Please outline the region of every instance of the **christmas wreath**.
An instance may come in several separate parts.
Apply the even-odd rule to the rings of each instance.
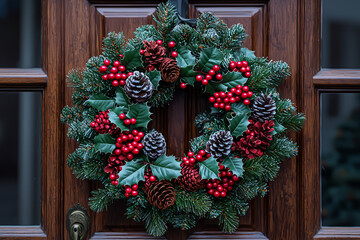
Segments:
[[[102,181],[104,188],[93,191],[89,203],[91,210],[101,211],[116,199],[126,199],[126,215],[136,221],[144,221],[149,234],[159,236],[165,234],[168,224],[181,229],[193,228],[199,218],[218,219],[223,232],[233,232],[238,228],[239,216],[245,215],[249,201],[257,195],[264,196],[267,191],[267,182],[275,177],[282,161],[297,154],[297,145],[285,135],[288,131],[299,131],[304,121],[304,114],[298,113],[290,100],[280,98],[276,89],[284,78],[289,77],[289,66],[281,61],[272,61],[255,56],[253,52],[241,45],[247,34],[240,23],[229,27],[211,13],[204,13],[197,20],[196,29],[181,22],[173,5],[162,2],[154,15],[155,25],[145,25],[136,29],[134,38],[127,41],[122,33],[111,33],[103,40],[102,55],[90,58],[84,71],[74,70],[68,74],[68,79],[74,91],[72,96],[74,107],[65,106],[60,119],[68,125],[68,136],[78,142],[80,146],[68,157],[67,164],[79,178]],[[191,150],[179,158],[166,155],[166,141],[161,133],[147,128],[150,119],[150,109],[169,104],[178,85],[182,89],[192,85],[209,96],[210,111],[199,114],[194,121],[201,135],[191,140]]]

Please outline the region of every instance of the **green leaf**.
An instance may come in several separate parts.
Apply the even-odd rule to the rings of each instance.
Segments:
[[[224,57],[223,53],[219,50],[217,48],[211,47],[212,48],[207,48],[203,50],[200,54],[200,56],[199,61],[197,65],[200,71],[204,72],[208,72],[214,65],[220,65]]]
[[[113,123],[123,131],[128,131],[129,129],[129,127],[128,126],[124,124],[124,121],[119,119],[119,114],[122,113],[126,112],[128,110],[127,107],[117,107],[111,110],[110,111],[108,115],[109,115],[109,121]]]
[[[144,165],[142,160],[141,159],[137,159],[137,160],[130,161],[125,164],[122,168],[122,169],[119,173],[119,184],[122,185],[128,185],[130,186],[134,184],[138,184],[138,182],[144,180],[144,172],[147,165]]]
[[[211,157],[202,162],[199,162],[199,172],[201,176],[202,179],[219,179],[218,173],[219,175],[219,170],[218,163],[215,158]]]
[[[115,100],[116,104],[120,107],[123,107],[127,109],[128,108],[129,100],[129,99],[126,94],[123,88],[119,87],[118,89],[117,87]]]
[[[170,180],[174,178],[176,178],[181,175],[181,169],[180,162],[176,161],[175,157],[174,156],[170,156],[162,155],[152,164],[150,165],[152,172],[155,176],[159,178],[159,180],[166,179]]]
[[[234,174],[238,176],[238,177],[242,177],[244,171],[243,166],[242,158],[238,158],[232,157],[229,156],[223,160],[222,164],[225,168],[229,168],[233,173]]]
[[[196,80],[196,75],[198,75],[198,73],[197,73],[193,70],[193,66],[191,65],[187,66],[183,68],[180,68],[180,77],[185,83],[189,85],[194,86],[194,84]]]
[[[233,136],[238,137],[242,135],[244,131],[246,131],[249,123],[248,118],[248,114],[240,114],[230,119],[228,119],[229,123],[230,123],[229,128]]]
[[[223,79],[221,83],[226,86],[227,89],[236,87],[238,85],[242,85],[242,86],[246,83],[247,79],[242,76],[242,73],[238,72],[229,72],[223,75]]]
[[[250,112],[250,108],[242,103],[238,102],[231,104],[231,110],[237,115],[245,114],[249,114]]]
[[[99,134],[94,138],[95,148],[98,151],[104,153],[112,153],[116,146],[116,144],[115,146],[116,140],[109,135],[111,134]]]
[[[127,70],[131,70],[137,68],[137,67],[142,66],[141,56],[139,52],[141,50],[137,48],[134,48],[124,53],[124,57],[121,61],[121,64],[125,66]]]
[[[240,51],[244,57],[245,58],[255,59],[256,58],[255,53],[255,51],[252,51],[245,47],[244,47],[240,49]]]
[[[159,71],[155,70],[153,71],[151,71],[146,74],[147,75],[154,86],[154,89],[157,90],[159,83],[159,82],[161,79],[161,73]]]
[[[87,104],[100,111],[104,111],[113,108],[115,104],[115,101],[112,99],[106,96],[102,93],[99,94],[90,96],[90,98],[84,103]]]
[[[285,129],[286,131],[286,127],[285,127],[281,124],[276,121],[274,122],[275,124],[274,129],[271,133],[271,135],[275,135],[280,133],[284,131]]]
[[[226,92],[228,87],[223,84],[217,81],[216,82],[214,81],[209,81],[208,85],[206,85],[205,90],[205,92],[211,94],[211,95],[216,92],[222,91]]]
[[[147,128],[147,126],[151,119],[150,116],[151,115],[150,111],[150,107],[143,103],[137,103],[129,106],[129,112],[127,113],[127,117],[130,118],[135,118],[136,120],[136,124],[133,126],[136,128]]]
[[[178,55],[176,58],[177,62],[177,64],[180,68],[184,68],[188,66],[193,66],[195,63],[195,56],[192,55],[190,50],[187,47],[183,46],[179,46],[181,47],[177,47],[177,51]]]

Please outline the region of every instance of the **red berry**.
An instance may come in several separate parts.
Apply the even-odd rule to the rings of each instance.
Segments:
[[[236,67],[236,63],[235,62],[231,62],[229,66],[230,69],[234,69]]]
[[[135,118],[131,118],[130,121],[132,125],[136,124],[136,119]]]
[[[213,68],[213,70],[218,71],[220,70],[220,67],[218,65],[214,65]]]
[[[202,157],[203,156],[206,154],[205,150],[200,150],[199,153]]]
[[[175,58],[178,56],[178,53],[175,51],[174,50],[171,54],[172,57]]]
[[[116,181],[111,181],[111,184],[116,186],[117,184],[118,186],[118,180],[114,180]]]
[[[129,141],[128,140],[128,136],[124,135],[122,135],[121,138],[123,142]]]
[[[93,128],[96,126],[96,122],[91,122],[90,126]]]
[[[242,61],[242,65],[245,67],[249,66],[248,65],[248,62],[246,61]]]
[[[126,80],[127,79],[127,75],[123,73],[122,75],[121,73],[121,79]]]
[[[127,193],[131,193],[132,191],[133,190],[129,187],[126,187],[125,192]]]
[[[214,103],[214,108],[219,108],[219,103]]]
[[[154,71],[155,69],[155,67],[151,65],[149,67],[149,71]]]
[[[247,66],[246,69],[247,72],[250,72],[251,70],[249,66]]]
[[[253,96],[253,92],[249,91],[247,93],[248,97],[252,97]]]
[[[210,71],[209,69],[209,73],[208,71],[209,75],[215,75],[215,70],[211,69]]]
[[[228,183],[229,183],[230,186],[234,185],[234,181],[230,179]]]
[[[202,82],[203,77],[201,75],[197,75],[196,77],[196,81],[200,82],[201,80]]]
[[[222,191],[224,192],[221,192],[221,197],[226,197],[226,192]]]
[[[189,159],[186,157],[181,158],[184,160],[182,161],[187,161]]]
[[[210,97],[209,100],[209,102],[214,103],[215,102],[215,98],[214,97]]]
[[[233,175],[231,171],[227,171],[227,176],[232,176]]]
[[[226,97],[226,93],[224,92],[220,92],[220,98],[225,98]]]
[[[113,66],[116,67],[120,66],[120,62],[118,61],[114,61]]]
[[[155,176],[150,176],[149,180],[152,182],[154,182],[156,180]]]
[[[162,40],[158,40],[155,42],[159,45],[162,45],[163,41],[162,43]]]
[[[209,189],[208,192],[208,194],[213,195],[214,194],[214,190],[213,189]]]
[[[234,95],[234,92],[235,94],[237,89],[235,88],[231,88],[230,92],[231,90],[231,94],[232,92]]]
[[[142,49],[138,52],[142,55],[143,55],[145,51]]]
[[[232,97],[229,99],[230,103],[235,103],[236,101],[234,97]]]
[[[114,73],[110,73],[109,75],[108,73],[108,79],[112,80],[115,79],[115,74]]]
[[[124,120],[126,117],[127,116],[123,113],[119,114],[119,116],[120,120]]]
[[[128,134],[128,140],[131,140],[129,141],[133,140],[134,136],[132,134]]]
[[[229,103],[229,98],[225,97],[227,98],[224,98],[223,102],[225,103]]]
[[[196,160],[195,162],[195,157],[194,159],[193,157],[189,159],[189,163],[193,165],[194,163],[195,165]]]
[[[112,67],[111,70],[112,73],[117,73],[117,71],[118,71],[116,67]]]
[[[230,111],[231,110],[231,106],[230,105],[226,105],[225,108],[226,111]]]
[[[202,82],[203,85],[207,85],[208,84],[208,80],[207,79],[203,79]]]
[[[143,144],[141,143],[140,142],[137,146],[137,147],[140,151],[143,147]]]
[[[107,67],[104,65],[100,67],[99,70],[101,72],[103,72],[107,71]]]
[[[130,197],[130,193],[125,193],[125,197],[128,198]]]
[[[212,76],[208,74],[205,76],[206,81],[207,80],[211,80],[212,78]]]
[[[215,191],[213,195],[214,197],[218,198],[220,195],[221,194],[217,191]]]
[[[246,98],[248,97],[247,92],[246,94],[245,92],[241,94],[241,97],[245,99]]]
[[[115,75],[115,79],[120,80],[121,80],[122,76],[120,73],[118,73]]]
[[[122,65],[118,67],[119,71],[124,72],[125,70],[125,66]]]
[[[247,99],[246,99],[243,101],[244,105],[249,105],[250,103],[251,102]]]
[[[108,75],[106,74],[102,76],[102,78],[104,81],[108,80]]]
[[[170,48],[174,48],[175,46],[175,42],[174,41],[170,41],[168,44],[168,45]],[[160,45],[161,45],[161,44],[160,43]]]
[[[251,131],[248,129],[244,132],[248,135],[249,135]]]
[[[227,175],[226,171],[222,171],[221,174],[222,177],[226,177]]]
[[[225,106],[225,104],[224,103],[220,103],[219,106],[222,110]]]
[[[108,66],[110,65],[110,60],[106,59],[105,58],[104,63],[107,67]]]
[[[246,72],[246,68],[245,67],[241,67],[240,70],[240,72],[245,73]]]
[[[233,177],[232,177],[235,182],[237,182],[239,179],[237,175],[233,175]]]
[[[209,189],[213,188],[212,187],[212,183],[207,183],[206,187]]]
[[[124,80],[120,80],[119,84],[121,85],[119,86],[124,86],[125,85],[125,81]]]
[[[217,188],[218,191],[221,192],[223,191],[223,188],[220,184]]]
[[[114,87],[118,87],[119,86],[119,82],[116,80],[115,79],[112,83],[113,88]]]
[[[217,188],[218,185],[217,182],[213,182],[212,186],[214,187],[212,188]]]
[[[215,98],[219,98],[220,94],[217,92],[215,92],[214,95]]]
[[[139,132],[138,135],[141,139],[142,138],[144,137],[144,133],[143,132]]]
[[[124,58],[124,55],[123,54],[119,54],[120,58]]]
[[[139,189],[138,188],[138,186],[139,185],[136,184],[132,185],[132,189],[135,190]]]
[[[237,63],[236,61],[236,67],[240,69],[243,65],[242,62],[238,61]]]
[[[242,90],[245,92],[249,91],[249,87],[248,86],[244,86],[243,85]]]
[[[202,160],[202,156],[199,154],[197,155],[196,156],[196,160],[198,160],[198,161]]]
[[[219,165],[219,170],[225,169],[224,168],[224,166],[223,165]],[[220,164],[220,163],[219,162],[219,164]]]
[[[238,96],[235,97],[235,98],[237,102],[241,100],[242,99]]]
[[[231,186],[230,186],[226,189],[229,191],[231,191],[233,187]]]
[[[136,136],[138,135],[138,130],[134,129],[132,132],[133,135]]]
[[[134,141],[139,142],[141,140],[139,136],[135,136],[134,139]]]
[[[183,163],[187,166],[191,165],[190,164],[190,161],[188,160]]]
[[[217,74],[216,77],[217,81],[218,79],[219,81],[223,79],[222,74]]]
[[[110,177],[110,180],[114,181],[114,180],[118,179],[117,178],[115,174],[110,174],[109,179]]]
[[[187,155],[190,157],[193,157],[194,155],[194,153],[190,151],[189,151]]]
[[[132,154],[128,154],[127,157],[128,160],[132,160],[133,159],[133,155]]]
[[[133,72],[130,72],[126,75],[129,76],[133,75]]]
[[[180,86],[181,89],[185,89],[186,88],[186,84],[185,83],[181,83]]]
[[[138,148],[134,148],[132,151],[133,154],[135,155],[139,154],[139,149]]]
[[[114,153],[117,155],[120,155],[121,154],[121,150],[119,149],[115,149]]]
[[[125,119],[124,122],[125,125],[130,125],[131,123],[130,119]]]
[[[138,195],[138,192],[136,191],[132,191],[131,195],[134,197]]]

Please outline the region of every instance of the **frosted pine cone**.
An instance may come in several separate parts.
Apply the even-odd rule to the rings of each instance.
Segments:
[[[133,74],[126,79],[126,83],[124,87],[124,89],[128,97],[137,102],[144,102],[150,99],[153,93],[154,87],[152,83],[148,77],[145,74],[138,71],[135,71]]]
[[[214,133],[210,136],[209,140],[206,145],[206,151],[210,153],[213,156],[218,159],[222,159],[228,156],[230,153],[233,141],[233,137],[229,131],[221,130]]]
[[[166,154],[166,143],[165,139],[162,134],[154,130],[155,131],[149,132],[151,133],[146,134],[143,140],[143,150],[145,154],[146,155],[150,158],[152,159],[156,159],[162,155]]]

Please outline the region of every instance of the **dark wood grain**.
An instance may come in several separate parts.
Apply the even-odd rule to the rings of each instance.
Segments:
[[[322,227],[320,231],[314,236],[314,239],[321,239],[325,240],[338,239],[350,239],[355,240],[355,239],[359,240],[360,238],[360,228],[358,227]]]
[[[2,68],[1,70],[0,68],[0,84],[3,88],[4,86],[11,87],[19,87],[17,86],[31,87],[46,86],[48,77],[42,69],[19,69],[15,68],[11,69],[6,69]]]
[[[0,240],[4,239],[22,239],[41,240],[45,240],[46,236],[44,232],[41,228],[40,226],[7,226],[5,227],[0,227]]]
[[[327,87],[348,88],[352,88],[355,86],[359,86],[360,84],[360,70],[352,69],[321,69],[313,78],[313,84],[317,86],[318,87],[323,87],[321,86]]]

